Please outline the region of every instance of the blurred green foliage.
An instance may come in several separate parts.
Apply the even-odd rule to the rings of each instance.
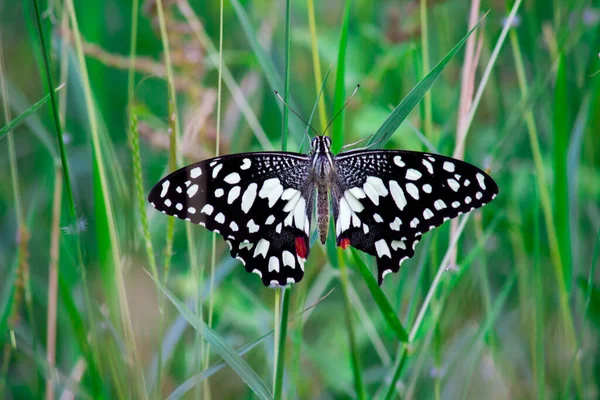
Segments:
[[[166,172],[169,155],[169,93],[157,2],[149,0],[139,3],[135,61],[134,104],[128,104],[128,70],[131,59],[132,1],[119,0],[75,0],[75,16],[69,14],[70,0],[40,1],[54,85],[67,84],[57,94],[77,221],[71,220],[64,184],[52,113],[47,102],[34,112],[30,107],[49,93],[32,0],[0,2],[1,88],[0,128],[24,112],[31,114],[11,132],[0,136],[0,398],[57,398],[69,390],[79,398],[163,398],[187,391],[185,398],[235,399],[262,396],[251,388],[271,388],[274,368],[273,292],[231,258],[224,242],[217,236],[214,292],[208,291],[212,233],[176,220],[172,249],[166,239],[168,217],[138,206],[133,168],[136,151],[140,153],[143,194]],[[366,397],[439,398],[599,398],[599,284],[593,251],[600,220],[600,4],[596,1],[524,0],[493,67],[464,142],[464,160],[489,170],[500,187],[500,196],[468,219],[457,245],[456,268],[449,268],[435,287],[431,285],[450,244],[450,223],[427,234],[411,260],[382,284],[383,294],[407,331],[412,331],[429,290],[433,298],[408,345],[398,341],[397,320],[383,313],[350,254],[314,244],[303,281],[292,288],[283,387],[284,398],[361,398],[356,380],[361,379]],[[322,94],[324,108],[314,113],[312,124],[319,131],[338,110],[340,97],[362,84],[335,128],[336,143],[351,143],[375,133],[393,109],[469,31],[470,0],[336,1],[314,2],[314,28],[310,27],[311,2],[291,1],[290,36],[290,103],[306,119],[311,114],[322,84],[314,77],[329,75]],[[282,106],[273,93],[285,75],[285,1],[224,1],[221,127],[217,134],[219,1],[163,0],[181,133],[177,151],[178,165],[214,156],[218,133],[221,154],[281,148]],[[384,147],[435,151],[450,156],[455,151],[467,48],[463,47],[450,61],[430,90]],[[471,38],[476,67],[470,71],[476,92],[514,2],[483,0],[476,16],[489,12]],[[162,280],[167,249],[172,252],[171,270],[166,285],[193,313],[182,313],[167,300],[151,278],[148,251],[140,216],[147,212],[152,251]],[[305,139],[303,123],[290,114],[287,150],[297,151]],[[214,303],[213,331],[191,329],[185,318],[207,318],[209,300]],[[348,287],[341,291],[340,262],[348,271]],[[137,119],[138,149],[130,128],[132,112]],[[86,69],[78,61],[77,37],[81,37]],[[57,244],[57,275],[52,274],[52,243]],[[245,365],[230,352],[246,347]],[[206,338],[215,348],[206,364]],[[48,333],[56,331],[56,345],[49,344]],[[350,319],[342,314],[346,303],[351,307]],[[319,56],[320,75],[315,74],[315,55]],[[375,260],[361,257],[373,271]],[[349,345],[348,322],[355,342]],[[347,5],[348,27],[342,29]],[[387,386],[395,374],[396,389]],[[160,347],[163,365],[157,368]]]

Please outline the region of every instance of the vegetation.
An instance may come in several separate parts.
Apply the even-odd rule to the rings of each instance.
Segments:
[[[600,284],[595,270],[600,250],[600,5],[592,1],[450,0],[356,1],[26,0],[0,3],[0,321],[0,398],[160,399],[315,398],[597,398],[600,394]],[[151,186],[170,169],[218,154],[275,149],[307,151],[306,125],[287,110],[274,94],[275,90],[319,131],[323,131],[359,82],[361,87],[330,128],[335,150],[362,139],[378,147],[432,151],[464,159],[489,171],[500,187],[498,199],[481,209],[428,233],[398,274],[388,276],[380,289],[373,280],[374,259],[353,250],[337,249],[331,233],[326,246],[314,243],[303,281],[286,290],[265,289],[256,275],[247,274],[218,235],[157,213],[144,201]]]

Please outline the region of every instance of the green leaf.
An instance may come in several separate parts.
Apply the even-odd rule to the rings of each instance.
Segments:
[[[210,345],[239,376],[260,399],[271,399],[273,398],[268,388],[258,375],[242,357],[224,341],[222,337],[209,327],[172,294],[169,290],[151,276],[155,283],[193,328],[199,332],[200,334]]]
[[[478,26],[485,15],[478,22],[450,51],[409,93],[392,112],[373,136],[372,136],[367,145],[372,145],[376,148],[382,148],[391,137],[396,130],[433,84],[449,62],[464,44],[468,38]]]
[[[564,55],[561,54],[558,61],[558,66],[556,74],[556,84],[554,96],[553,135],[553,178],[554,212],[556,224],[556,231],[561,259],[563,267],[563,277],[567,292],[570,292],[572,284],[571,249],[569,211],[569,191],[567,175],[567,155],[569,147],[569,117],[568,113],[569,107],[567,74]]]
[[[408,341],[408,334],[400,321],[396,313],[388,301],[383,291],[377,283],[375,278],[356,250],[351,249],[354,260],[358,268],[366,283],[369,290],[380,310],[389,327],[395,332],[399,341],[404,342]]]

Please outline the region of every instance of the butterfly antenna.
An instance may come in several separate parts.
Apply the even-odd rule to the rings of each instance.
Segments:
[[[311,128],[314,133],[318,136],[319,136],[318,132],[302,117],[292,108],[287,104],[283,98],[282,98],[277,90],[275,90],[275,93],[276,95],[283,104],[294,114],[302,121],[307,124],[307,126]]]
[[[323,135],[324,135],[335,120],[341,113],[346,107],[352,99],[360,87],[362,85],[358,84],[357,85],[350,97],[348,98],[340,110],[339,110],[328,124],[325,129],[323,133]]]

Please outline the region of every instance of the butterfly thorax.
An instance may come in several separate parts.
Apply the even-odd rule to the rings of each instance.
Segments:
[[[331,141],[329,137],[325,136],[316,136],[312,142],[312,166],[317,194],[317,223],[320,241],[324,244],[326,239],[329,225],[329,192],[332,185],[333,178],[336,173],[333,161],[334,157],[331,151]]]

